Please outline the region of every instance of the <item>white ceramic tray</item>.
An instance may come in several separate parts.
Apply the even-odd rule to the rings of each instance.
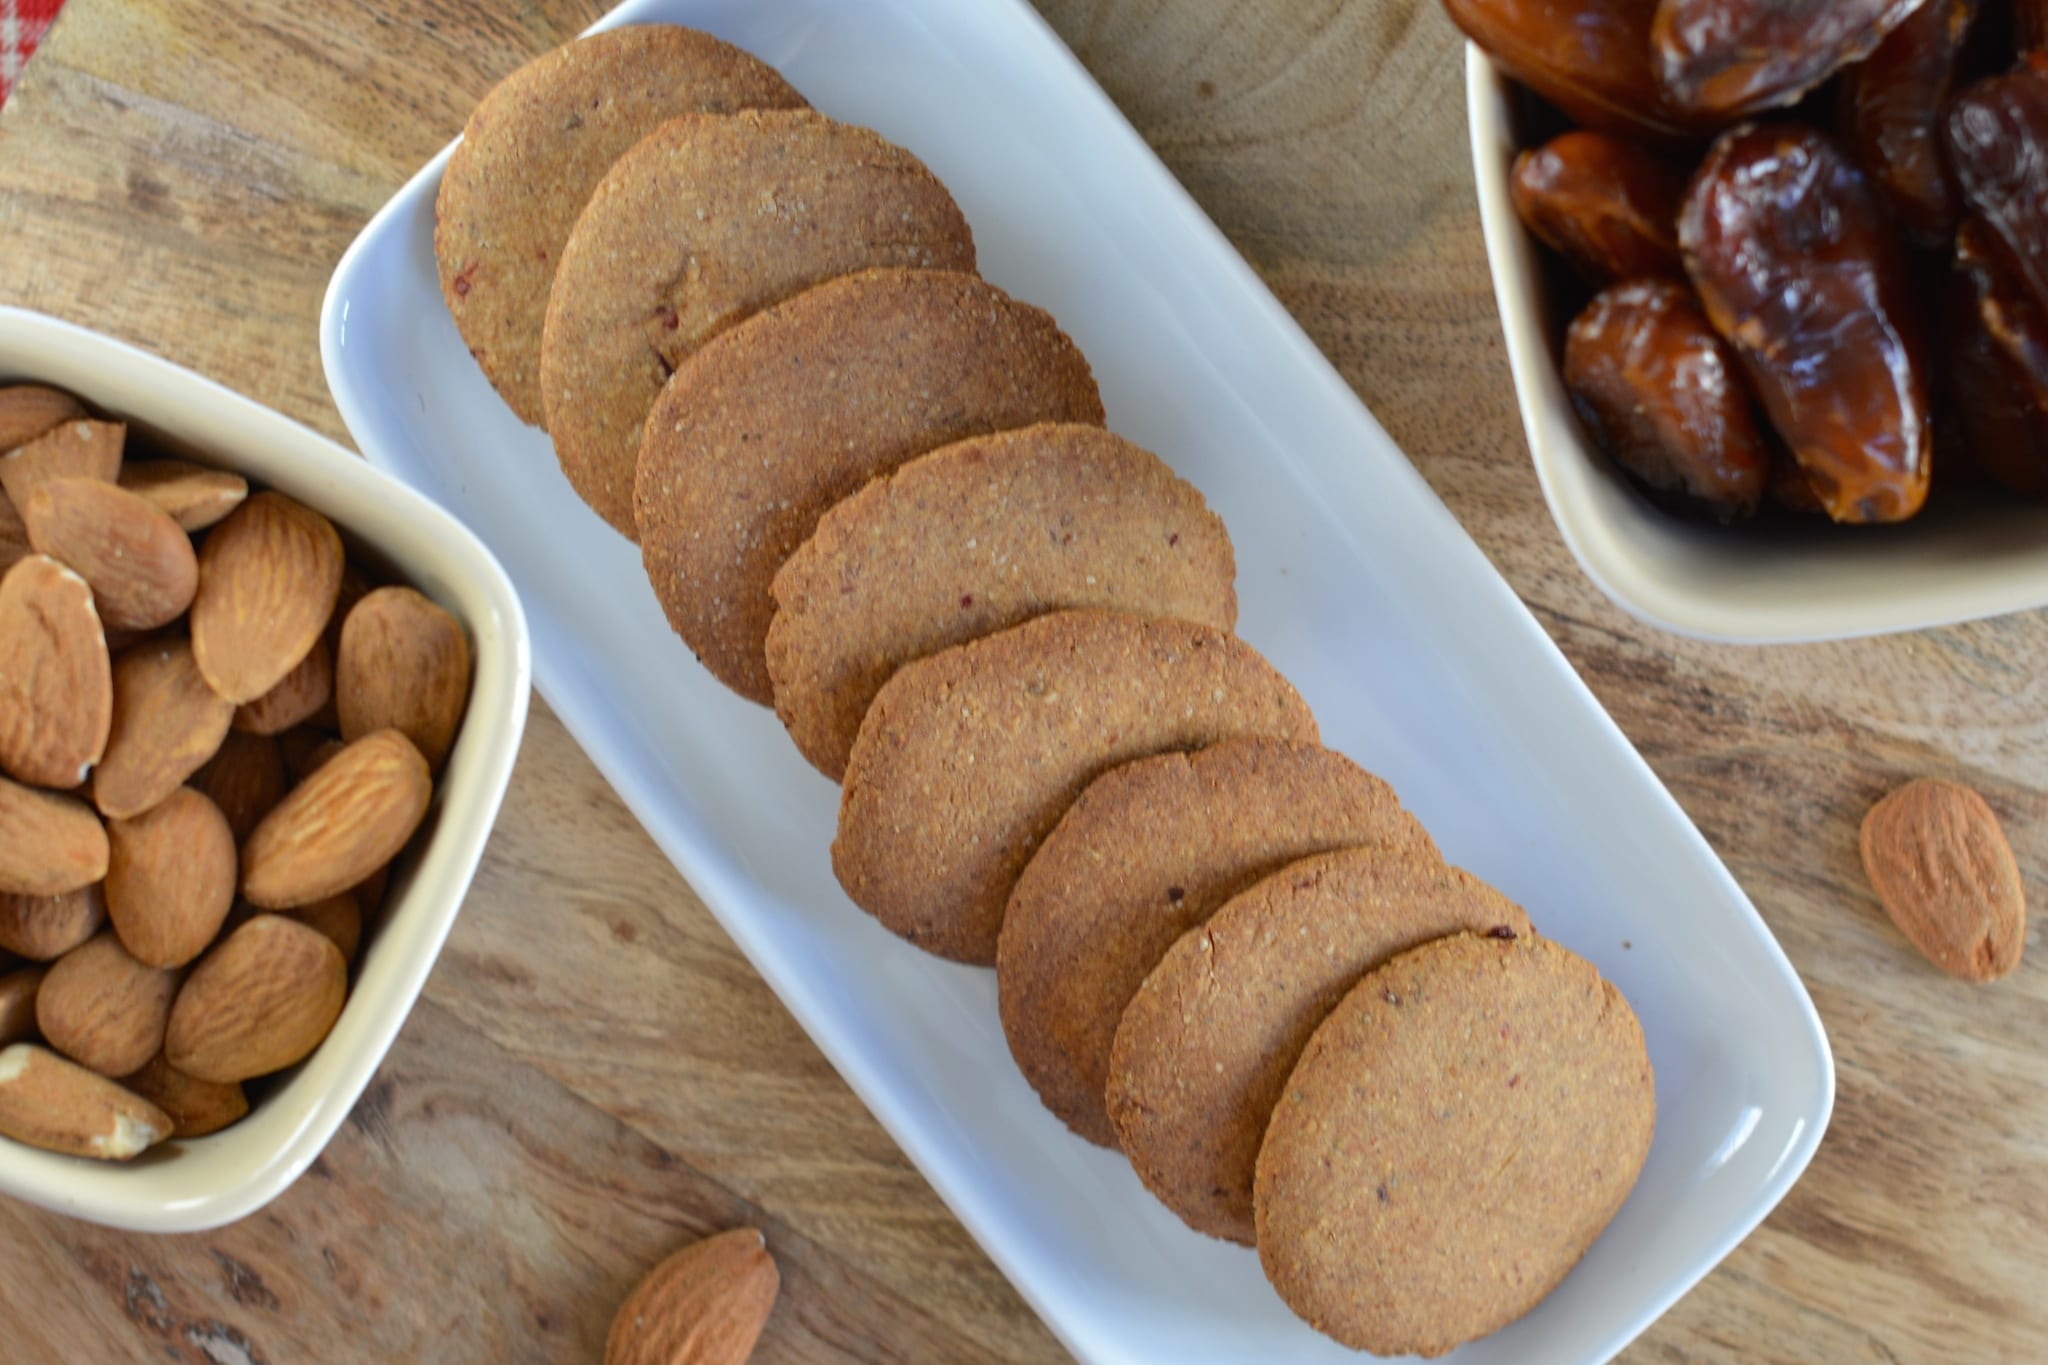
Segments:
[[[952,187],[974,228],[986,275],[1056,315],[1094,362],[1114,429],[1157,451],[1208,495],[1236,538],[1243,634],[1293,679],[1320,716],[1326,741],[1388,777],[1452,857],[1524,902],[1545,932],[1595,960],[1641,1011],[1658,1078],[1660,1129],[1638,1189],[1584,1263],[1536,1313],[1457,1356],[1464,1363],[1597,1360],[1616,1352],[1712,1267],[1783,1196],[1813,1153],[1833,1102],[1832,1060],[1806,991],[1730,875],[1510,591],[1343,382],[1041,21],[1013,0],[633,0],[605,23],[670,20],[702,26],[774,62],[823,112],[875,128],[914,150]],[[896,941],[844,898],[828,869],[837,791],[802,762],[770,712],[736,700],[667,631],[632,548],[583,508],[558,472],[544,437],[513,419],[472,364],[439,297],[431,251],[432,209],[444,153],[377,215],[337,268],[322,317],[323,357],[339,409],[368,457],[454,509],[496,551],[520,587],[536,644],[536,681],[550,703],[792,1012],[1005,1272],[1076,1355],[1095,1361],[1306,1362],[1356,1358],[1297,1322],[1265,1284],[1253,1253],[1191,1234],[1146,1195],[1121,1158],[1083,1143],[1045,1113],[1007,1058],[991,972],[943,963]]]

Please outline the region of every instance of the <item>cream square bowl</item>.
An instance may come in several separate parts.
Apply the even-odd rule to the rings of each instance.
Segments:
[[[0,1138],[0,1192],[70,1216],[126,1229],[164,1233],[201,1231],[242,1218],[276,1197],[316,1159],[381,1063],[414,1003],[462,904],[509,780],[528,710],[531,651],[523,612],[510,582],[490,552],[455,519],[415,492],[322,436],[159,357],[41,314],[0,306],[0,383],[35,381],[68,390],[99,411],[126,421],[153,445],[236,473],[298,499],[332,519],[351,548],[433,598],[461,619],[473,643],[473,684],[466,717],[419,838],[395,866],[381,922],[366,935],[345,1007],[331,1033],[311,1057],[266,1086],[245,1120],[209,1138],[166,1143],[128,1164],[106,1164],[44,1152]]]
[[[1589,446],[1561,381],[1558,361],[1564,319],[1554,317],[1538,246],[1521,225],[1510,200],[1509,175],[1518,144],[1514,112],[1519,92],[1481,49],[1467,44],[1466,73],[1471,145],[1482,226],[1515,388],[1531,453],[1546,500],[1566,544],[1592,581],[1621,607],[1652,625],[1680,634],[1730,643],[1794,643],[1917,630],[2048,605],[2048,504],[1939,493],[1918,519],[1895,527],[1849,528],[1821,524],[1726,527],[1685,522],[1654,506]]]

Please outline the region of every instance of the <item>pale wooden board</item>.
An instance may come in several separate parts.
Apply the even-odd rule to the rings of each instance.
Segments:
[[[1871,799],[1907,776],[1936,772],[1975,783],[2005,817],[2037,905],[2048,855],[2048,622],[2041,614],[1891,640],[1770,651],[1695,645],[1642,628],[1603,600],[1570,560],[1542,506],[1515,414],[1473,206],[1455,36],[1432,0],[1045,0],[1046,16],[1341,369],[1532,608],[1735,870],[1814,991],[1842,1064],[1835,1125],[1807,1177],[1773,1220],[1629,1352],[1631,1360],[2048,1360],[2048,1310],[2033,1281],[2048,1257],[2048,957],[1988,990],[1953,985],[1920,962],[1876,909],[1855,862],[1855,825]],[[1055,1360],[1059,1349],[797,1029],[554,720],[537,704],[516,779],[468,907],[390,1062],[314,1172],[265,1213],[216,1234],[166,1240],[116,1234],[0,1203],[0,1311],[12,1360],[216,1359],[227,1344],[265,1361],[592,1359],[625,1287],[663,1252],[707,1229],[747,1220],[766,1225],[787,1281],[763,1359]],[[406,0],[308,9],[273,0],[73,0],[0,120],[0,296],[142,343],[344,440],[318,366],[316,312],[332,264],[369,214],[450,136],[493,79],[594,19],[600,4]]]

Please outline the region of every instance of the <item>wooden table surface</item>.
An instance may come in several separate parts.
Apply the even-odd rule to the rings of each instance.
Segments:
[[[1950,983],[1913,954],[1867,893],[1854,852],[1857,821],[1874,797],[1913,774],[1973,782],[2007,820],[2035,905],[2048,905],[2048,618],[2040,613],[1874,642],[1763,650],[1696,645],[1648,630],[1607,603],[1573,564],[1543,506],[1517,423],[1473,206],[1456,42],[1435,0],[1045,0],[1050,21],[1351,382],[1550,632],[1729,864],[1785,946],[1825,1016],[1841,1070],[1834,1124],[1809,1173],[1769,1222],[1630,1350],[1629,1360],[2048,1360],[2048,953],[1989,989]],[[611,1311],[642,1271],[679,1242],[744,1219],[767,1227],[786,1279],[761,1359],[1041,1360],[1060,1349],[779,1005],[538,698],[516,776],[466,910],[386,1066],[310,1174],[261,1214],[205,1236],[122,1235],[0,1201],[0,1358],[12,1362],[595,1360]],[[318,7],[268,0],[73,0],[0,118],[0,297],[133,340],[345,441],[318,365],[316,315],[331,267],[369,215],[450,137],[496,78],[594,19],[598,0],[388,0]]]

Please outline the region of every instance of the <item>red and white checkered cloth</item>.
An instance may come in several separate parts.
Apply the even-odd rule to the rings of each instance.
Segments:
[[[61,8],[65,0],[0,0],[0,105],[4,103],[28,59],[34,52]]]

